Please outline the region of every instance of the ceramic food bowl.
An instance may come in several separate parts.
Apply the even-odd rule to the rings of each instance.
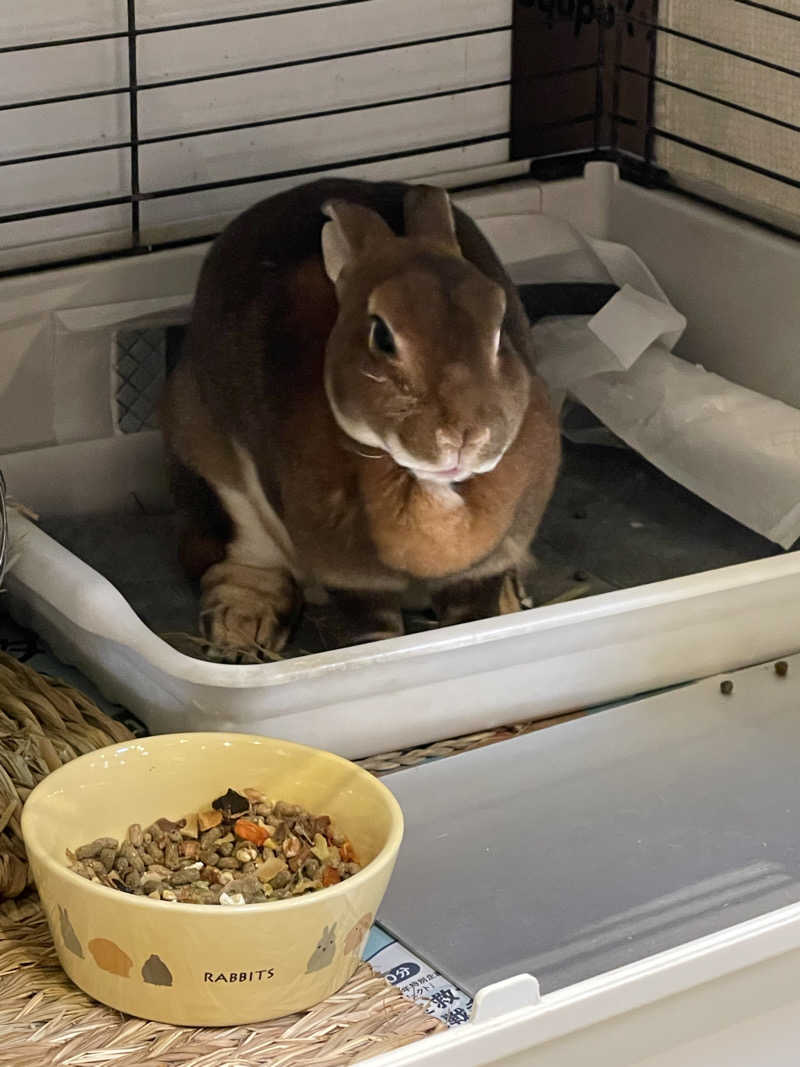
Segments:
[[[355,972],[373,918],[386,890],[402,838],[403,818],[395,798],[376,778],[339,756],[288,742],[241,734],[200,733],[157,736],[105,748],[70,762],[48,776],[31,794],[23,810],[22,827],[31,865],[61,963],[74,983],[95,999],[134,1016],[179,1025],[232,1025],[265,1020],[308,1008],[336,992]],[[92,883],[69,870],[64,851],[106,835],[122,839],[133,822],[146,826],[162,816],[175,818],[204,807],[229,789],[258,788],[273,799],[299,804],[316,814],[327,814],[353,844],[364,870],[341,883],[294,899],[240,906],[207,906],[151,900]]]

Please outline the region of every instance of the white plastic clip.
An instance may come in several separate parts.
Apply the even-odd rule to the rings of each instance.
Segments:
[[[471,1023],[483,1023],[495,1020],[512,1012],[536,1006],[541,1001],[540,988],[537,978],[529,974],[521,974],[488,986],[478,992],[475,998],[471,1018]]]

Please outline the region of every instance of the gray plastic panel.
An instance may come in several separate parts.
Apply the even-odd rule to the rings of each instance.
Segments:
[[[166,360],[166,331],[162,326],[138,329],[124,329],[117,332],[115,339],[114,362],[116,411],[118,427],[122,433],[134,433],[158,427],[158,401],[164,384]]]
[[[788,677],[779,679],[770,665],[736,673],[733,696],[722,696],[717,678],[517,739],[384,778],[406,812],[406,839],[378,920],[401,941],[472,995],[488,983],[524,972],[535,974],[546,993],[800,900],[800,657],[793,659]]]

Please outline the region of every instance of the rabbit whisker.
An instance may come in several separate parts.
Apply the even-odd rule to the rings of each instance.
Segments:
[[[351,439],[346,442],[344,446],[346,450],[363,458],[372,459],[381,459],[386,453],[380,450],[377,450],[373,453],[366,452],[361,450],[352,439]]]

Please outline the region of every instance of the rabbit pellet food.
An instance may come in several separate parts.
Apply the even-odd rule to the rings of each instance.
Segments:
[[[349,839],[336,831],[328,815],[315,816],[299,806],[280,801],[273,803],[257,789],[245,789],[242,794],[230,789],[203,811],[193,812],[176,821],[162,817],[144,830],[138,823],[129,827],[124,841],[105,836],[66,853],[71,869],[84,878],[127,893],[172,902],[214,905],[245,905],[289,898],[332,886],[362,870]]]

